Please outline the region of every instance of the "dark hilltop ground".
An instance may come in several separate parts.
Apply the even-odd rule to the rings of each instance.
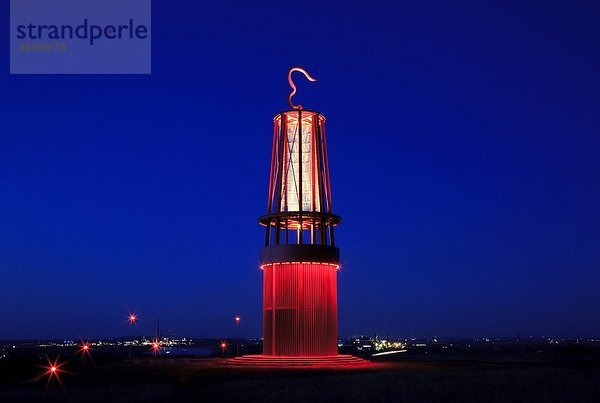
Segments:
[[[466,354],[427,354],[411,353],[388,356],[373,360],[374,364],[371,368],[355,369],[298,369],[241,368],[223,366],[221,358],[202,359],[185,357],[175,358],[140,356],[130,359],[96,353],[93,362],[72,356],[61,369],[62,388],[54,378],[47,385],[47,377],[37,378],[45,371],[40,366],[43,360],[23,356],[0,361],[0,402],[27,402],[31,401],[68,402],[163,402],[196,401],[353,402],[441,402],[458,401],[483,402],[600,402],[600,355],[597,350],[566,349],[541,354],[537,351],[515,353],[511,352],[488,354],[484,351]]]

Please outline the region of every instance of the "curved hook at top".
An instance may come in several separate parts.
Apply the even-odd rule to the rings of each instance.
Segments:
[[[288,97],[288,102],[291,108],[294,109],[300,110],[303,108],[302,105],[294,105],[292,102],[292,98],[296,93],[297,89],[292,79],[292,73],[296,71],[302,73],[309,81],[313,82],[318,81],[310,76],[308,72],[304,69],[300,67],[292,67],[288,73],[288,82],[292,89],[292,91]]]

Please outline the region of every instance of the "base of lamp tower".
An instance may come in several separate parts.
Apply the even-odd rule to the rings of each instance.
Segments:
[[[331,368],[342,369],[365,368],[375,365],[369,361],[349,355],[298,357],[271,356],[261,355],[244,355],[246,356],[237,357],[224,360],[223,364],[228,366],[249,367],[284,368]]]
[[[336,357],[338,353],[337,310],[337,264],[310,261],[306,262],[279,262],[263,264],[263,352],[266,356],[285,357]]]

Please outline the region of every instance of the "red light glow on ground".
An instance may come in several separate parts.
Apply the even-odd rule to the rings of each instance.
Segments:
[[[51,361],[49,357],[46,356],[47,366],[40,366],[45,370],[36,380],[36,381],[42,378],[46,378],[46,389],[49,385],[54,379],[62,389],[63,386],[62,381],[60,375],[65,372],[62,368],[65,363],[63,362],[59,362],[59,356],[57,356],[55,360]]]

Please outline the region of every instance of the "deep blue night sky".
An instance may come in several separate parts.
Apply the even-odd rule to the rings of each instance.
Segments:
[[[171,0],[153,3],[153,68],[151,76],[9,76],[8,1],[1,5],[0,70],[0,338],[97,337],[127,334],[126,310],[136,307],[142,318],[141,331],[148,333],[155,317],[180,336],[231,337],[234,313],[243,315],[242,336],[261,336],[261,276],[257,259],[265,235],[256,218],[265,213],[273,115],[287,107],[287,68],[302,65],[319,81],[313,84],[299,78],[296,101],[327,116],[334,210],[344,219],[336,234],[344,265],[339,275],[340,335],[387,333],[393,336],[512,336],[521,335],[599,336],[600,222],[600,55],[598,51],[600,5],[592,0],[552,2],[461,2],[460,8],[441,2],[340,3],[320,2],[215,2]]]

